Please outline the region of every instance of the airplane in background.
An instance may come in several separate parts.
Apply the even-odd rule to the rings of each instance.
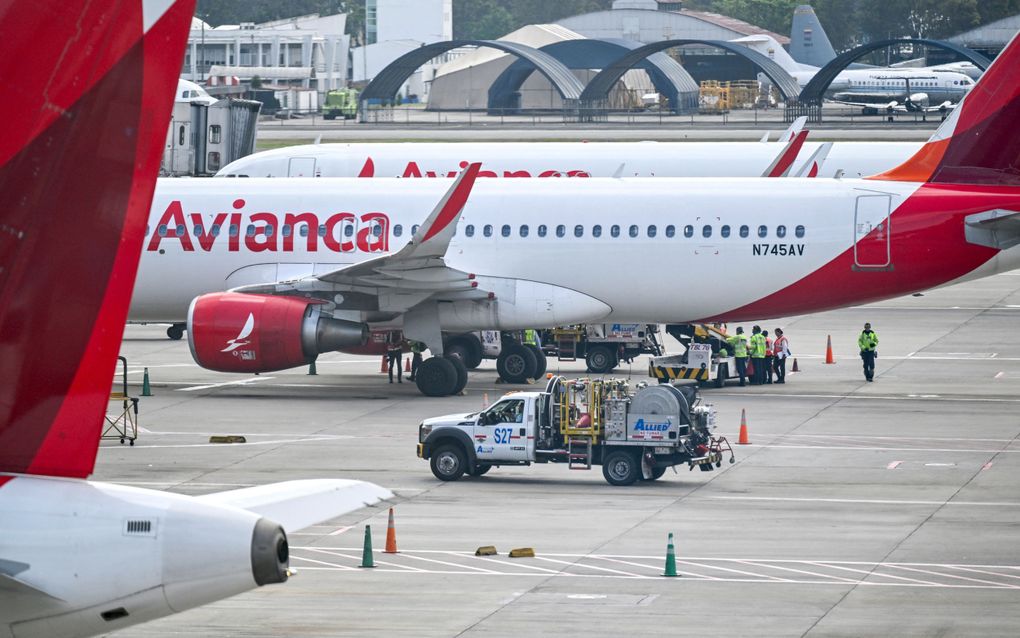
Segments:
[[[177,90],[174,101],[180,103],[199,103],[208,106],[216,103],[218,100],[210,95],[201,85],[179,77]]]
[[[0,636],[68,638],[105,634],[289,578],[290,572],[286,530],[300,529],[391,496],[387,490],[363,482],[332,480],[293,481],[195,497],[84,480],[93,471],[162,147],[195,1],[103,0],[72,4],[56,0],[6,4],[0,15],[0,30],[6,38],[0,73],[17,98],[0,102],[0,119],[8,124],[0,143],[0,288],[0,512]],[[68,51],[90,51],[90,56],[67,55]]]
[[[861,102],[869,104],[886,104],[894,100],[899,104],[913,104],[916,108],[937,105],[936,110],[946,111],[948,105],[958,103],[974,86],[974,81],[966,75],[948,70],[934,70],[930,68],[905,68],[875,67],[842,70],[826,90],[826,98],[839,102]],[[802,89],[821,68],[796,62],[776,40],[769,35],[759,34],[730,40],[745,46],[773,60],[794,77]]]
[[[954,110],[927,144],[900,166],[867,179],[643,178],[563,180],[476,179],[483,167],[471,163],[450,186],[440,179],[287,179],[161,180],[157,188],[130,318],[137,321],[174,321],[187,314],[189,345],[198,364],[224,372],[257,373],[300,366],[331,350],[366,352],[369,331],[400,328],[408,338],[425,343],[434,355],[419,368],[418,387],[427,396],[460,392],[468,377],[457,357],[444,357],[442,331],[509,330],[595,322],[686,323],[747,320],[815,312],[876,301],[1008,270],[1020,266],[1020,172],[1019,82],[1020,41],[1014,40],[981,79],[983,90]],[[423,202],[440,201],[423,221]]]

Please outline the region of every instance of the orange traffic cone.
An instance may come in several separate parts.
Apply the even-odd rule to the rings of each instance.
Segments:
[[[791,371],[792,372],[798,372],[800,371],[797,359],[795,357]]]
[[[827,336],[827,342],[826,357],[825,364],[835,364],[836,362],[834,357],[832,348],[831,335]]]
[[[487,392],[483,393],[482,408],[485,409],[488,407],[489,403]]]
[[[746,410],[742,409],[742,413],[739,433],[738,444],[745,445],[749,444],[747,421],[746,420]]]
[[[398,553],[395,534],[394,513],[394,508],[390,507],[389,510],[389,515],[386,542],[384,552],[385,553],[393,554]]]
[[[382,374],[388,373],[387,357],[383,354],[381,362],[380,373],[384,373]]]
[[[405,363],[404,372],[410,373],[411,371],[411,360],[412,359],[409,358],[405,359]]]

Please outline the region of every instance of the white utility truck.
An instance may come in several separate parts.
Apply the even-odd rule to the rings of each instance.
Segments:
[[[656,480],[670,467],[682,464],[708,471],[720,466],[724,451],[734,463],[733,451],[725,438],[712,436],[716,412],[711,405],[701,403],[696,383],[650,386],[641,385],[632,393],[624,380],[587,379],[570,380],[557,376],[549,378],[545,391],[509,393],[481,412],[425,419],[419,426],[418,457],[429,461],[434,476],[445,481],[457,480],[465,474],[481,476],[495,466],[541,463],[563,463],[570,469],[587,470],[601,464],[605,479],[612,485],[629,485],[639,480]]]

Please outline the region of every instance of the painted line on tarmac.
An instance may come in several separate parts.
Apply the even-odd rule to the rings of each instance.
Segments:
[[[861,394],[816,394],[800,393],[796,394],[784,393],[746,392],[712,391],[704,393],[706,397],[720,396],[745,398],[747,397],[788,399],[792,398],[815,399],[841,399],[875,401],[887,400],[892,401],[934,401],[960,403],[966,402],[985,403],[1020,403],[1020,398],[972,397],[929,395],[883,395]]]
[[[761,448],[784,449],[802,449],[825,450],[858,451],[910,452],[942,452],[987,454],[992,453],[1020,453],[1020,449],[977,449],[955,448],[900,447],[873,446],[869,447],[855,446],[847,446],[795,445],[773,444],[765,443],[761,444],[753,443],[749,445]],[[737,433],[725,433],[727,438],[735,437]]]
[[[889,505],[915,505],[938,506],[954,505],[958,506],[1011,507],[1020,507],[1020,502],[1000,502],[952,501],[920,500],[874,499],[849,499],[827,498],[791,497],[766,497],[714,495],[702,498],[717,500],[731,500],[777,502],[831,503]]]
[[[233,386],[243,386],[262,381],[274,379],[275,377],[260,376],[252,378],[214,384],[187,387],[178,389],[179,392],[185,392],[196,391]]]
[[[897,441],[915,440],[920,441],[955,441],[980,442],[1011,443],[1017,439],[1013,438],[977,438],[945,437],[924,437],[902,436],[872,435],[851,435],[829,434],[805,434],[791,433],[782,435],[784,437],[815,438],[848,439],[892,440]]]
[[[890,470],[894,470],[902,464],[902,461],[897,460],[899,461],[895,461],[888,464],[886,469]]]
[[[321,436],[319,437],[284,439],[278,439],[240,443],[233,443],[229,444],[219,443],[173,444],[140,445],[135,448],[150,449],[200,448],[210,447],[225,448],[223,449],[283,444],[312,442],[333,441],[338,439],[332,436]],[[105,449],[117,449],[121,447],[119,446],[104,446]]]

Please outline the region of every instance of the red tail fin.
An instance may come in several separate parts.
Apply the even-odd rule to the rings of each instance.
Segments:
[[[927,143],[908,161],[896,168],[872,178],[886,180],[962,184],[978,184],[1020,186],[1020,70],[1020,36],[1015,36],[984,74],[970,93],[958,105]]]
[[[0,471],[85,478],[92,471],[147,217],[195,0],[99,0],[87,3],[39,0],[9,3],[0,13],[0,32],[5,33],[5,54],[0,60],[0,75],[13,93],[0,103],[0,120],[7,123],[0,144],[0,294]]]

